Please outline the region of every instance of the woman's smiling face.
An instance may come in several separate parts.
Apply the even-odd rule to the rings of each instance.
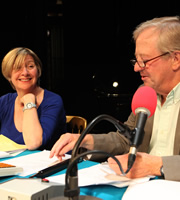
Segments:
[[[22,65],[15,68],[17,69],[13,69],[11,75],[11,79],[12,83],[17,91],[21,91],[30,92],[37,86],[37,82],[38,78],[39,77],[37,68],[34,61],[33,57],[29,55],[27,55],[24,60],[25,61],[21,64]]]

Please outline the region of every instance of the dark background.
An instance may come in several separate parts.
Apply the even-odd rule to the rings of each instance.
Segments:
[[[156,17],[175,15],[180,15],[178,0],[164,1],[149,1],[129,0],[125,1],[115,0],[98,0],[94,1],[84,0],[80,1],[72,0],[33,0],[29,1],[25,0],[13,1],[1,1],[0,24],[1,28],[0,33],[0,59],[2,60],[6,53],[11,49],[20,46],[28,47],[37,53],[43,63],[43,74],[41,80],[41,86],[57,93],[62,96],[67,115],[79,115],[84,117],[89,121],[98,115],[104,113],[112,115],[122,121],[126,120],[131,110],[130,106],[133,93],[141,82],[138,74],[134,72],[129,60],[134,57],[134,45],[132,41],[132,33],[135,27],[140,23],[146,20]],[[0,74],[0,95],[13,91],[7,81]],[[102,124],[98,130],[106,131],[112,128],[107,124]],[[117,88],[111,87],[114,80],[119,83]]]

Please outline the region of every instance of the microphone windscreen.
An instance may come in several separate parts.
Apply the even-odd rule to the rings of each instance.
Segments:
[[[136,115],[136,113],[135,112],[137,108],[144,108],[149,110],[150,112],[149,118],[150,117],[154,114],[156,108],[157,102],[157,95],[154,89],[148,86],[143,86],[139,88],[138,89],[135,93],[133,97],[131,107],[134,114]]]

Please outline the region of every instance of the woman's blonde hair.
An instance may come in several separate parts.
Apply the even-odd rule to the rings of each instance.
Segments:
[[[155,18],[154,19],[144,22],[137,26],[134,32],[133,33],[133,38],[135,42],[140,34],[146,29],[151,28],[153,27],[155,32],[158,32],[159,34],[158,40],[157,42],[157,46],[161,53],[162,52],[172,52],[178,50],[180,50],[180,17],[178,16],[169,16],[165,17]]]
[[[39,79],[41,75],[42,71],[42,65],[41,61],[37,55],[31,50],[27,48],[21,47],[17,47],[19,48],[15,48],[8,52],[3,59],[2,64],[2,73],[4,77],[8,80],[13,88],[14,89],[15,89],[14,86],[11,81],[11,76],[13,68],[18,70],[24,61],[26,56],[29,55],[33,58],[38,71],[38,80],[37,84],[39,84]]]

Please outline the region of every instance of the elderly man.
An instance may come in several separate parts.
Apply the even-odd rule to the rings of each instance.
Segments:
[[[134,67],[134,72],[139,72],[144,85],[152,87],[157,92],[157,105],[155,113],[153,117],[148,118],[144,129],[145,133],[142,143],[139,147],[136,159],[134,164],[130,171],[127,173],[127,177],[135,178],[150,175],[154,175],[159,176],[164,175],[165,179],[180,181],[180,169],[179,171],[180,162],[180,89],[180,18],[175,16],[176,17],[167,17],[155,18],[138,25],[134,32],[133,37],[136,45],[135,52],[135,59],[131,61]],[[128,151],[129,151],[130,143],[126,138],[117,132],[111,132],[107,134],[87,134],[80,146],[91,150],[96,149],[103,150],[117,156],[125,171],[127,169]],[[51,151],[50,157],[57,156],[60,160],[62,155],[71,149],[72,149],[79,136],[80,135],[71,134],[67,133],[58,140]],[[125,124],[128,125],[132,130],[136,125],[136,117],[132,112]],[[116,173],[121,174],[121,173],[117,164],[113,159],[109,158],[108,161],[109,165]],[[93,155],[91,159],[96,158]]]

